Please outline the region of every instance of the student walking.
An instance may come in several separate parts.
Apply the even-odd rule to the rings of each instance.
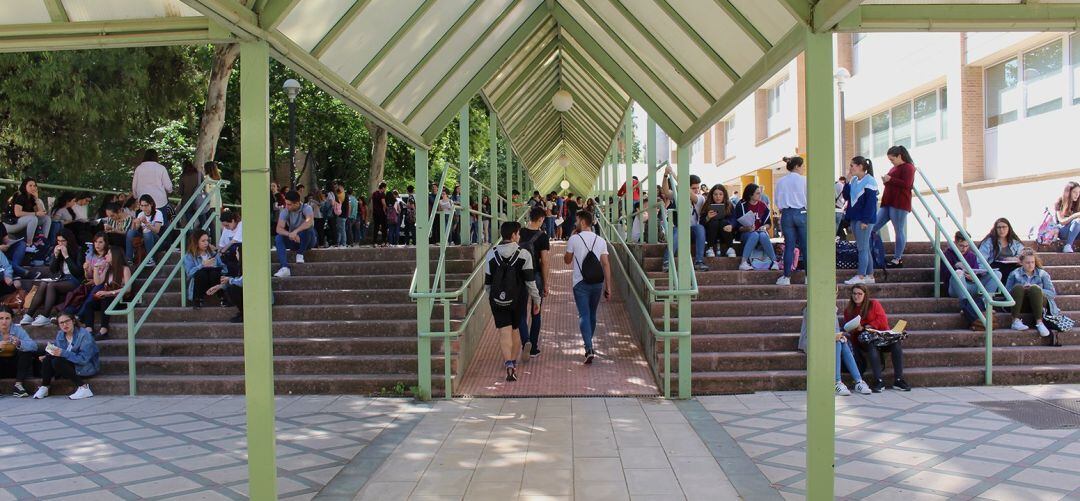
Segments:
[[[540,311],[540,294],[536,284],[531,253],[519,246],[521,225],[516,222],[503,222],[500,229],[502,241],[498,246],[488,252],[485,258],[485,284],[488,288],[489,301],[495,326],[499,335],[499,342],[507,381],[517,381],[516,369],[519,357],[524,358],[527,354],[520,345],[519,322],[527,303],[524,299],[527,295],[532,301],[532,315],[538,315]]]
[[[573,263],[573,289],[574,299],[579,315],[579,322],[585,349],[585,364],[591,364],[596,356],[592,340],[595,332],[597,309],[602,296],[609,301],[611,279],[607,245],[606,241],[592,231],[594,215],[587,211],[579,211],[576,215],[576,228],[573,235],[568,240],[564,261],[567,265]]]
[[[550,245],[549,236],[542,227],[545,222],[547,212],[542,205],[538,204],[530,208],[528,225],[520,230],[519,246],[531,254],[533,261],[534,276],[540,293],[541,301],[547,296]],[[531,322],[526,308],[521,308],[520,313],[519,331],[523,351],[528,351],[529,357],[534,358],[540,355],[538,344],[541,325],[541,315],[538,309],[531,316]],[[522,305],[527,305],[528,298],[524,296]],[[524,361],[524,352],[522,357]]]

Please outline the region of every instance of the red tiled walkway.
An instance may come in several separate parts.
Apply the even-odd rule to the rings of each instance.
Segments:
[[[599,356],[590,367],[583,364],[584,350],[571,288],[571,266],[562,263],[566,245],[557,241],[550,252],[553,267],[550,273],[549,295],[542,306],[542,326],[539,344],[542,355],[518,366],[519,380],[507,383],[493,323],[489,322],[480,344],[456,393],[466,396],[491,397],[550,396],[601,396],[658,395],[659,391],[640,346],[632,338],[627,314],[621,298],[613,296],[611,301],[600,303],[594,344]]]

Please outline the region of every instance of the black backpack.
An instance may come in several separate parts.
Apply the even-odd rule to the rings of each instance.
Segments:
[[[530,256],[534,259],[534,264],[539,259],[535,249],[535,245],[538,239],[540,238],[542,231],[538,230],[527,240],[519,243],[519,247],[529,252]],[[534,270],[538,272],[540,270]]]
[[[496,249],[493,253],[493,260],[495,267],[492,277],[490,296],[493,303],[501,307],[511,307],[519,298],[522,285],[518,271],[514,265],[517,261],[520,253],[520,249],[504,261]]]
[[[596,254],[593,252],[593,248],[600,237],[596,236],[591,246],[588,247],[588,252],[579,264],[580,271],[584,282],[588,284],[594,284],[603,283],[604,279],[604,273],[602,265]],[[579,237],[584,244],[584,238],[579,234]]]

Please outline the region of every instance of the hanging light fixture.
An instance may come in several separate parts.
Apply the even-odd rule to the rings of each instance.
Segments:
[[[564,190],[566,190],[570,188],[570,182],[566,179],[564,178],[560,183],[560,187]]]
[[[568,112],[574,104],[572,95],[566,90],[561,89],[552,96],[552,105],[558,112]]]
[[[568,167],[570,164],[570,160],[568,156],[564,153],[560,155],[558,161],[559,161],[559,165],[564,168]]]

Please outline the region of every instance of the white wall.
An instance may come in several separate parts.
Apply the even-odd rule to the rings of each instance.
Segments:
[[[885,105],[913,97],[922,91],[945,83],[946,75],[957,61],[960,34],[951,33],[872,33],[858,43],[859,61],[857,70],[848,83],[845,92],[846,116],[850,119],[860,119],[882,109]]]

